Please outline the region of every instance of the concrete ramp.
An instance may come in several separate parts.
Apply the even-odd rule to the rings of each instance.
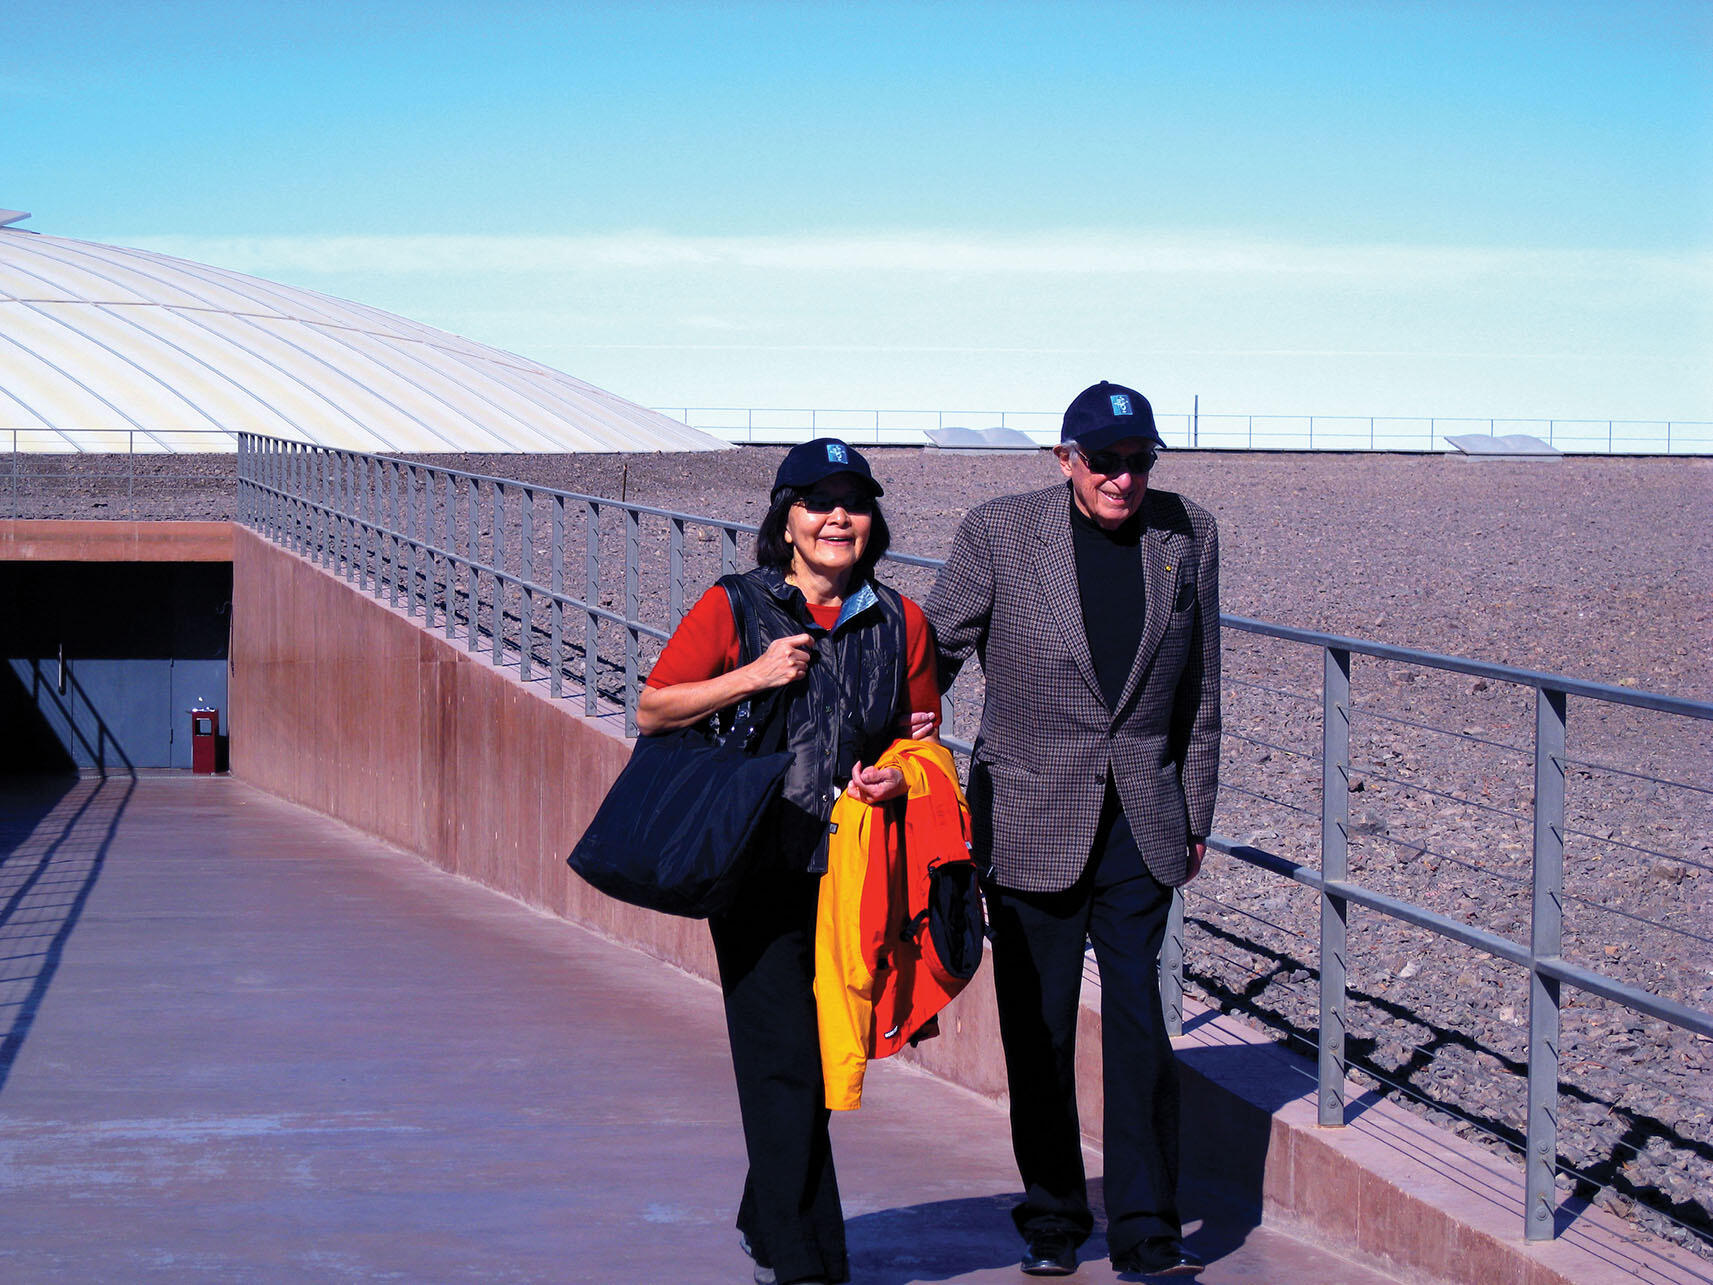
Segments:
[[[0,780],[0,941],[9,960],[0,993],[0,1281],[29,1282],[608,1282],[734,1285],[751,1275],[731,1228],[745,1165],[719,996],[714,986],[230,778],[159,775],[138,780]],[[863,1109],[834,1121],[856,1282],[1015,1282],[1017,1245],[1007,1212],[1017,1196],[1003,1113],[993,1104],[899,1063],[872,1070]],[[1192,1244],[1214,1260],[1209,1285],[1383,1285],[1389,1278],[1253,1222],[1243,1211],[1192,1195]],[[1112,1281],[1098,1233],[1076,1279]]]

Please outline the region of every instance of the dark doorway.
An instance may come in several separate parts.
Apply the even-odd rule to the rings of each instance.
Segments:
[[[201,703],[225,710],[232,574],[230,563],[100,563],[0,562],[0,728],[0,773],[21,774],[95,769],[108,772],[191,765],[189,709]]]

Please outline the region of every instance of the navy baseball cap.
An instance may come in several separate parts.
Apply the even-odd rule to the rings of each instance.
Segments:
[[[861,454],[842,440],[834,438],[817,438],[793,447],[786,455],[777,472],[771,495],[776,498],[781,489],[787,487],[806,489],[825,478],[840,474],[850,474],[876,496],[883,495],[883,488],[874,478],[867,462]]]
[[[1150,404],[1144,396],[1130,388],[1103,381],[1078,394],[1064,414],[1060,443],[1074,442],[1084,450],[1099,450],[1126,438],[1141,438],[1162,447],[1166,445],[1156,428]]]

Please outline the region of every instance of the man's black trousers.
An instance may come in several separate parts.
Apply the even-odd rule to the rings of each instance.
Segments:
[[[1075,1094],[1075,1037],[1086,942],[1092,940],[1099,966],[1104,1064],[1104,1196],[1109,1254],[1123,1255],[1146,1238],[1181,1234],[1177,1202],[1179,1104],[1176,1062],[1164,1024],[1156,971],[1173,892],[1148,872],[1111,784],[1088,868],[1074,886],[1060,893],[1035,893],[989,888],[995,982],[1008,1074],[1013,1144],[1026,1195],[1012,1215],[1025,1238],[1056,1230],[1079,1244],[1092,1230]]]
[[[807,1279],[848,1280],[845,1233],[829,1136],[813,983],[815,925],[820,876],[782,870],[775,862],[757,862],[731,910],[709,921],[718,962],[749,1166],[736,1224],[760,1264],[773,1267],[780,1283]]]

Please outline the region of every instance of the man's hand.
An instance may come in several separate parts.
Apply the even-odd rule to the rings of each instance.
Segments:
[[[1206,851],[1206,842],[1193,842],[1188,846],[1187,861],[1187,872],[1186,881],[1193,879],[1198,875],[1202,867]]]
[[[903,773],[897,768],[882,769],[864,766],[859,762],[854,765],[847,793],[861,802],[876,805],[903,794],[907,788]]]
[[[904,734],[908,739],[919,740],[926,739],[932,735],[939,721],[937,715],[930,712],[912,710],[909,716],[907,728]]]

